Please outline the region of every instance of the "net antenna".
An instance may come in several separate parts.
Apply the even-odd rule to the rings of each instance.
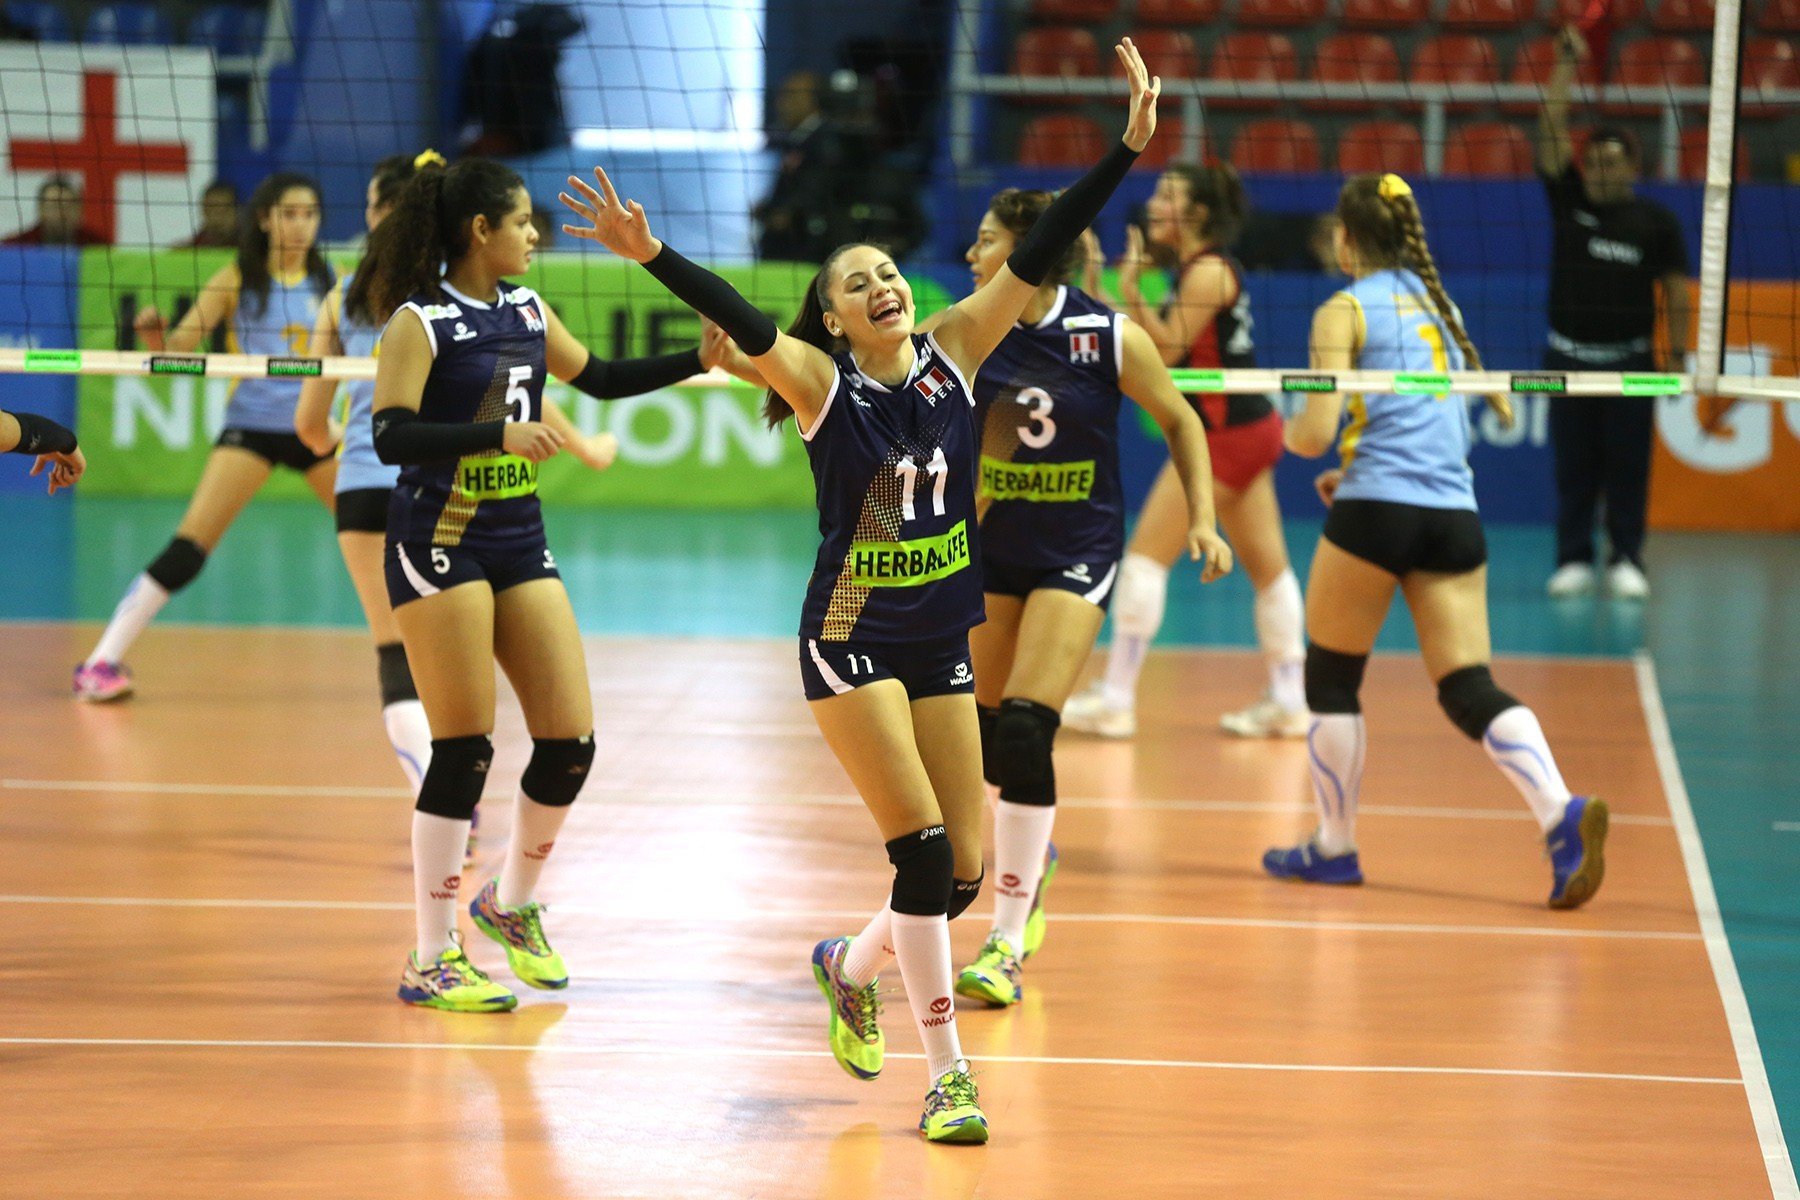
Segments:
[[[1718,0],[1715,11],[1702,211],[1701,251],[1694,376],[1696,394],[1716,393],[1724,359],[1731,216],[1743,56],[1742,0]]]

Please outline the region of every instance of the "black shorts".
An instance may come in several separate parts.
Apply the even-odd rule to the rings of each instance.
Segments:
[[[912,701],[942,695],[973,693],[974,681],[967,633],[949,637],[908,643],[883,643],[800,638],[799,653],[805,698],[810,701],[824,699],[879,680],[899,680]]]
[[[389,503],[392,495],[392,488],[364,488],[339,491],[335,497],[336,528],[338,532],[386,533]]]
[[[1323,538],[1346,552],[1371,563],[1399,578],[1416,571],[1461,575],[1487,563],[1485,537],[1478,514],[1471,510],[1434,508],[1381,500],[1343,499],[1333,503],[1324,522]]]
[[[227,427],[221,433],[215,445],[247,450],[259,456],[272,466],[285,466],[304,473],[333,457],[331,452],[323,455],[314,454],[296,434]]]
[[[546,542],[540,537],[531,542],[504,549],[478,549],[465,546],[440,547],[424,542],[396,542],[389,539],[383,558],[390,605],[396,607],[461,585],[485,580],[494,593],[538,579],[561,577]]]
[[[1077,563],[1056,567],[1026,567],[998,562],[984,553],[982,563],[984,592],[1022,598],[1037,590],[1060,590],[1074,593],[1105,611],[1109,606],[1117,576],[1118,562]]]

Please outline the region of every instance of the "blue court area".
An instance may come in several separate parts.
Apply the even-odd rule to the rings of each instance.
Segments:
[[[1603,600],[1550,602],[1541,590],[1552,556],[1551,532],[1543,526],[1497,524],[1490,528],[1492,624],[1498,654],[1625,657],[1647,650],[1656,665],[1673,738],[1779,1110],[1790,1140],[1800,1134],[1800,780],[1800,555],[1800,539],[1753,535],[1661,534],[1652,537],[1649,566],[1655,597],[1647,607],[1613,605]],[[817,537],[813,513],[797,511],[697,512],[565,508],[548,513],[551,541],[584,631],[594,634],[659,637],[791,637]],[[103,621],[128,581],[168,541],[183,502],[0,495],[0,516],[14,569],[0,602],[0,619]],[[169,605],[162,620],[199,623],[358,626],[362,620],[324,509],[305,502],[262,502],[249,508],[197,582]],[[1240,574],[1202,590],[1195,571],[1177,571],[1161,642],[1168,645],[1253,646],[1250,586]],[[1297,570],[1304,577],[1318,523],[1294,520],[1287,531]],[[1409,622],[1398,608],[1382,634],[1382,647],[1401,652],[1415,647]]]

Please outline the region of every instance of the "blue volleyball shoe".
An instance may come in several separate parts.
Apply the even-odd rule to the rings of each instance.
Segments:
[[[1546,836],[1546,843],[1553,870],[1553,887],[1548,902],[1552,909],[1571,909],[1581,906],[1598,891],[1604,876],[1604,847],[1609,825],[1609,811],[1603,800],[1580,796],[1570,799],[1562,817]]]
[[[1310,840],[1292,848],[1272,848],[1265,853],[1262,863],[1266,872],[1276,878],[1334,885],[1361,885],[1364,881],[1357,852],[1353,850],[1341,855],[1327,856],[1322,854],[1314,841]]]

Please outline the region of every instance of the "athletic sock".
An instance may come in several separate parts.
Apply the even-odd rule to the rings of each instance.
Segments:
[[[944,915],[923,916],[893,912],[890,919],[896,957],[925,1052],[931,1083],[953,1068],[962,1055],[956,1026],[952,987],[953,981],[948,923]]]
[[[1366,742],[1363,717],[1359,714],[1317,714],[1312,718],[1308,741],[1312,785],[1320,820],[1317,842],[1321,852],[1330,858],[1355,850],[1355,825]]]
[[[1000,800],[995,811],[995,850],[994,871],[995,911],[993,928],[1005,938],[1017,954],[1022,952],[1025,927],[1041,876],[1056,814],[1055,806],[1021,804]]]
[[[1529,708],[1518,704],[1501,712],[1490,723],[1482,739],[1483,748],[1520,793],[1546,833],[1560,820],[1571,796],[1536,718]]]
[[[1266,587],[1256,592],[1253,609],[1259,647],[1268,669],[1271,696],[1279,707],[1291,712],[1305,710],[1304,671],[1304,604],[1301,590],[1294,572],[1289,568]]]
[[[102,662],[119,663],[145,628],[167,602],[171,594],[146,573],[138,576],[120,600],[99,642],[83,665],[89,666]]]
[[[545,864],[572,805],[549,806],[535,802],[521,792],[515,801],[513,829],[497,888],[497,901],[502,908],[517,908],[532,901]]]
[[[1113,600],[1113,634],[1102,684],[1103,695],[1108,705],[1117,708],[1134,708],[1138,680],[1148,648],[1159,630],[1164,616],[1169,568],[1146,555],[1127,553],[1121,563],[1117,588]]]
[[[840,966],[840,972],[847,981],[858,987],[863,987],[877,980],[880,974],[894,958],[894,949],[891,922],[892,910],[885,905],[861,932],[853,938]]]
[[[422,703],[415,699],[398,701],[384,706],[382,713],[387,735],[412,792],[416,796],[430,761],[431,749],[431,733]]]
[[[469,822],[414,810],[412,826],[412,843],[416,914],[416,948],[419,961],[427,965],[454,944],[463,860]]]

